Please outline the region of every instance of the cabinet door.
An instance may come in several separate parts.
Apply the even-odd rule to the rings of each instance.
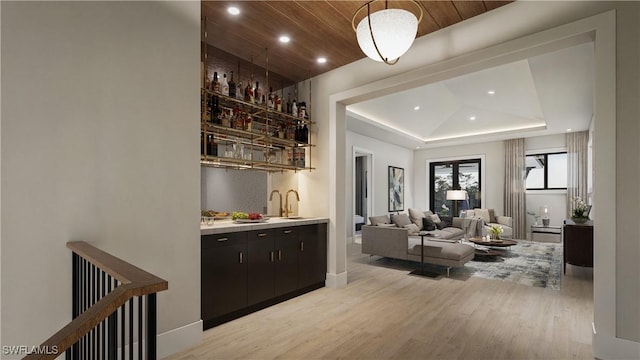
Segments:
[[[315,284],[324,282],[326,277],[326,261],[327,256],[326,243],[326,224],[319,224],[315,225],[300,226],[298,235],[299,243],[298,270],[298,284],[299,288],[303,288]]]
[[[275,262],[274,239],[274,230],[265,230],[263,231],[250,231],[248,235],[248,304],[252,305],[274,297],[275,281],[274,266]]]
[[[229,313],[247,306],[247,250],[246,233],[233,233],[235,234],[207,235],[201,237],[201,316],[203,320],[212,319]]]
[[[294,291],[298,288],[298,232],[296,227],[290,228],[275,229],[277,236],[275,240],[276,263],[275,270],[275,294],[276,296],[288,293]]]

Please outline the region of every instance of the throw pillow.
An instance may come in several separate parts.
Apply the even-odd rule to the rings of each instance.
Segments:
[[[393,223],[397,226],[401,228],[405,226],[406,225],[411,224],[411,220],[410,220],[408,215],[404,213],[400,214],[395,214],[391,215],[391,222]]]
[[[475,216],[478,217],[482,218],[485,222],[489,223],[490,221],[490,217],[488,209],[475,209]]]
[[[433,214],[435,215],[431,215],[430,218],[431,218],[433,222],[437,224],[437,223],[441,222],[441,220],[438,215],[439,214]]]
[[[429,210],[425,211],[424,210],[424,215],[425,217],[429,217],[429,216],[433,215],[433,212]]]
[[[419,233],[420,230],[419,230],[417,225],[412,223],[404,226],[405,229],[406,227],[409,231],[407,232],[410,234],[415,234]]]
[[[380,224],[386,224],[390,223],[388,215],[384,215],[382,216],[375,216],[369,217],[369,222],[370,220],[371,225],[376,226]]]
[[[422,219],[424,218],[424,212],[420,209],[415,209],[409,208],[411,209],[408,209],[410,220],[417,226],[419,230],[423,230],[423,223]]]
[[[431,218],[432,217],[425,217],[421,220],[423,220],[423,230],[427,231],[431,231],[436,230],[436,225]]]
[[[488,209],[490,220],[489,222],[491,223],[495,223],[497,222],[496,220],[495,213],[494,209]]]
[[[397,226],[394,224],[384,224],[380,223],[375,226],[382,227],[387,227],[394,228]]]
[[[465,211],[465,217],[472,217],[476,216],[474,210],[473,210],[470,209]]]
[[[448,226],[447,225],[444,221],[443,221],[436,223],[436,226],[438,230],[441,230]]]

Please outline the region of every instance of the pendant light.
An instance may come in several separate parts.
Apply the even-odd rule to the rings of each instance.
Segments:
[[[416,36],[419,23],[423,16],[422,6],[416,1],[408,1],[416,7],[419,12],[419,17],[407,10],[396,8],[389,8],[386,0],[384,2],[384,9],[371,13],[371,5],[382,0],[374,0],[368,2],[359,8],[355,13],[352,19],[352,26],[356,34],[359,46],[366,55],[373,60],[391,65],[395,64],[398,60],[411,46]],[[367,16],[360,20],[356,28],[356,18],[366,9]]]

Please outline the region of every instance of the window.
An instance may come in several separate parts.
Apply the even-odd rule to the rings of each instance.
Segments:
[[[526,172],[525,176],[526,182],[526,190],[533,190],[567,189],[567,152],[560,152],[558,153],[532,154],[526,156]]]
[[[447,190],[457,189],[466,190],[469,197],[469,201],[459,201],[458,206],[459,210],[478,208],[481,207],[481,159],[470,159],[466,160],[461,160],[441,162],[434,162],[430,163],[430,208],[434,213],[446,216],[452,216],[454,208],[453,200],[446,200],[446,194]]]

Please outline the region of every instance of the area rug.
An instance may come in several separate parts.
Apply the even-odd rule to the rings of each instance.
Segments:
[[[462,268],[451,268],[450,273],[450,278],[463,280],[472,276],[493,280],[513,282],[524,285],[554,289],[559,291],[562,267],[562,245],[556,244],[519,241],[519,243],[502,252],[502,256],[494,257],[477,256]],[[380,265],[405,268],[409,270],[418,269],[421,265],[415,262],[386,258],[380,258],[374,262]],[[446,268],[441,266],[425,264],[425,270],[446,276]]]

